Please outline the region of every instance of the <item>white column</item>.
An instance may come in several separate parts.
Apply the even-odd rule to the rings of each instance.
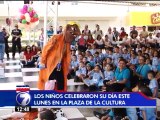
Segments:
[[[57,28],[58,16],[58,1],[55,1],[54,7],[55,7],[54,11],[55,9],[54,22],[54,34],[57,34]]]
[[[44,41],[43,45],[45,45],[47,42],[47,17],[48,13],[47,15],[48,11],[48,1],[44,1],[45,6],[44,4],[45,8],[44,9]]]

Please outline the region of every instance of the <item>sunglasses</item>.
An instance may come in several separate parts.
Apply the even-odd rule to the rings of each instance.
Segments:
[[[26,49],[30,49],[32,48],[28,48]]]

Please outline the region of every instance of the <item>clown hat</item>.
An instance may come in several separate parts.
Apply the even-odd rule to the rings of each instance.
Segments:
[[[70,25],[76,25],[74,24],[78,25],[79,28],[80,26],[80,25],[74,21],[71,21],[67,23]]]

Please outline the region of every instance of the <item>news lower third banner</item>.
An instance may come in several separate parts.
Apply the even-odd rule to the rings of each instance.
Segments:
[[[156,101],[157,100],[148,98],[142,94],[137,92],[133,93],[112,93],[98,92],[94,93],[88,92],[60,92],[50,91],[44,90],[46,91],[38,90],[29,90],[29,92],[27,91],[9,90],[7,91],[0,91],[0,107],[5,107],[10,106],[10,107],[19,105],[22,106],[31,106],[32,108],[45,107],[92,107],[102,107],[106,106],[111,107],[128,107],[128,106],[132,107],[136,106],[137,107],[147,107],[145,106],[151,107],[155,107],[156,105]]]

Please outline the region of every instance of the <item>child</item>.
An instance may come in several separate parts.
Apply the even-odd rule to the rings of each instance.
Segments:
[[[109,49],[107,47],[104,54],[104,58],[107,58],[109,53]]]
[[[150,88],[153,95],[152,96],[152,97],[157,98],[158,96],[158,83],[156,79],[155,80],[155,75],[154,71],[149,71],[148,74],[148,79],[150,80],[149,87]]]
[[[158,57],[158,51],[154,51],[153,57],[152,60],[152,67],[154,72],[157,72],[157,69],[160,61]]]
[[[87,63],[86,68],[86,72],[87,70],[86,74],[86,78],[90,78],[90,76],[91,76],[93,72],[92,71],[93,69],[90,63]]]
[[[122,57],[127,60],[130,59],[130,56],[127,49],[124,49],[123,52]]]
[[[86,51],[86,55],[85,56],[87,57],[87,61],[89,61],[90,54],[91,55],[92,55],[90,51]]]
[[[94,57],[96,64],[102,63],[101,62],[101,60],[99,56],[99,52],[95,52],[95,57]]]
[[[144,108],[140,108],[141,114],[142,112],[141,116],[143,119],[144,120],[156,120],[156,107],[154,108],[148,108],[144,107],[146,108],[142,107]],[[139,89],[139,92],[141,92],[145,95],[150,98],[152,98],[152,93],[150,89],[151,88],[149,88],[145,86],[141,86]]]
[[[113,68],[113,64],[107,64],[104,72],[104,79],[103,83],[106,84],[106,82],[111,81],[109,80],[113,80],[114,76]]]
[[[113,54],[112,58],[114,62],[114,65],[118,66],[118,58],[123,56],[121,54],[118,46],[117,45],[114,49],[115,53]]]
[[[142,45],[138,44],[136,50],[137,53],[140,49],[141,51],[141,46]]]
[[[130,63],[134,65],[137,65],[138,63],[138,59],[136,55],[136,53],[132,53],[131,56]]]
[[[150,58],[147,58],[146,61],[146,63],[150,68],[152,71],[152,67]]]
[[[79,82],[83,80],[83,79],[86,75],[86,67],[84,63],[85,62],[80,62],[78,70],[76,71],[76,75],[74,79],[75,82]]]
[[[88,44],[87,49],[86,51],[90,51],[90,53],[92,53],[91,50],[92,52],[92,47],[93,46],[89,45]]]
[[[113,50],[109,49],[108,56],[108,57],[112,58],[113,61]]]
[[[89,60],[88,60],[90,63],[92,67],[94,67],[96,63],[93,55],[90,55]]]
[[[105,57],[106,56],[102,53],[102,49],[98,49],[99,55],[100,60],[102,61]]]
[[[83,61],[85,65],[88,63],[87,57],[84,57],[82,61]]]
[[[70,66],[70,71],[67,78],[70,79],[74,76],[75,76],[75,72],[78,68],[79,64],[77,60],[77,56],[75,55],[73,55]]]
[[[103,73],[101,71],[101,67],[98,65],[97,64],[92,72],[92,76],[91,74],[90,79],[88,79],[84,80],[84,82],[87,86],[91,87],[95,86],[97,88],[99,83],[102,78],[103,80]]]
[[[96,45],[94,43],[92,46],[92,50],[91,48],[90,51],[92,54],[93,56],[95,54],[96,50]]]
[[[112,58],[108,57],[106,59],[107,64],[112,64]]]

